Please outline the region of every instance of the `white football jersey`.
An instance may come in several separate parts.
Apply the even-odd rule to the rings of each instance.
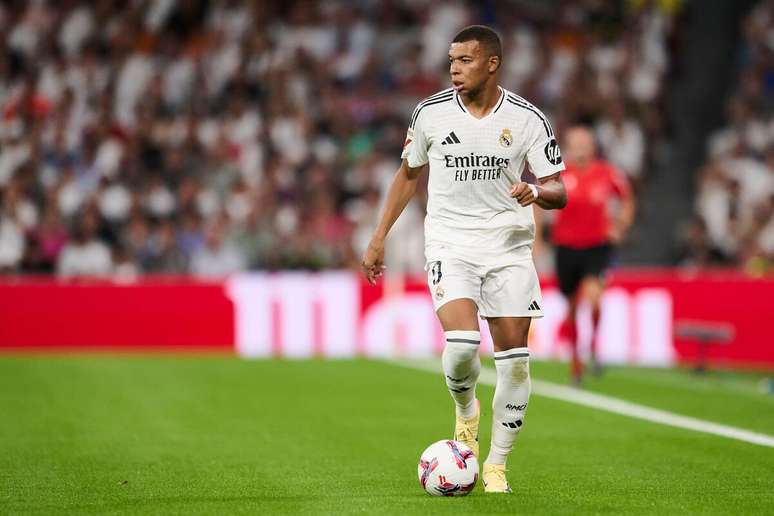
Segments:
[[[419,103],[413,113],[402,155],[412,169],[429,163],[429,195],[425,225],[425,250],[427,261],[446,256],[462,257],[479,264],[506,264],[514,260],[530,258],[535,228],[532,206],[522,207],[509,194],[510,187],[519,181],[527,162],[534,176],[542,178],[564,170],[560,151],[550,123],[540,110],[522,98],[502,88],[498,102],[488,115],[480,120],[469,114],[461,98],[450,88],[429,97]]]

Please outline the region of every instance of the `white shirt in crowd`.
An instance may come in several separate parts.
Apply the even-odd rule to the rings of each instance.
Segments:
[[[610,162],[617,168],[623,171],[629,178],[639,178],[642,174],[645,146],[645,140],[640,126],[632,120],[625,120],[618,129],[612,121],[605,119],[597,127],[597,133],[601,146]]]
[[[97,240],[91,240],[84,243],[71,242],[66,245],[62,251],[57,263],[57,273],[61,276],[105,276],[111,274],[112,270],[112,260],[110,251],[107,245]]]
[[[194,253],[191,259],[191,271],[194,275],[201,276],[216,277],[225,276],[243,270],[245,266],[243,258],[235,247],[228,245],[222,245],[214,249],[207,246],[202,247]]]
[[[25,246],[25,242],[22,228],[9,217],[0,216],[0,269],[7,268],[15,268],[21,262],[24,252]]]

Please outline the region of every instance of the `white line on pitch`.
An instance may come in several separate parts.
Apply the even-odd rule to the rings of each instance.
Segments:
[[[774,447],[774,437],[726,425],[711,422],[641,405],[613,397],[581,390],[545,381],[532,379],[532,392],[537,395],[585,406],[669,426],[715,435],[768,447]],[[393,364],[424,371],[438,373],[442,371],[438,360],[413,360],[405,359],[388,361]],[[491,386],[496,385],[496,372],[489,368],[482,368],[479,383]]]

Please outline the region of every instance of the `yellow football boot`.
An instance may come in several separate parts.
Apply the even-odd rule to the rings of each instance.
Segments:
[[[485,493],[512,493],[506,477],[506,470],[505,465],[489,464],[483,464],[482,480]]]
[[[479,444],[478,440],[480,416],[480,403],[476,398],[475,402],[476,406],[476,415],[469,419],[464,419],[458,416],[456,418],[454,437],[454,440],[462,443],[469,447],[473,452],[477,460],[479,455]]]

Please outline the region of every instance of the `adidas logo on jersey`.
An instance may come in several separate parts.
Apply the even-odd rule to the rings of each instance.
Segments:
[[[449,134],[441,144],[444,145],[458,144],[461,143],[461,142],[453,131],[449,133]]]
[[[528,311],[539,310],[540,310],[540,308],[537,302],[533,300],[529,307]]]

